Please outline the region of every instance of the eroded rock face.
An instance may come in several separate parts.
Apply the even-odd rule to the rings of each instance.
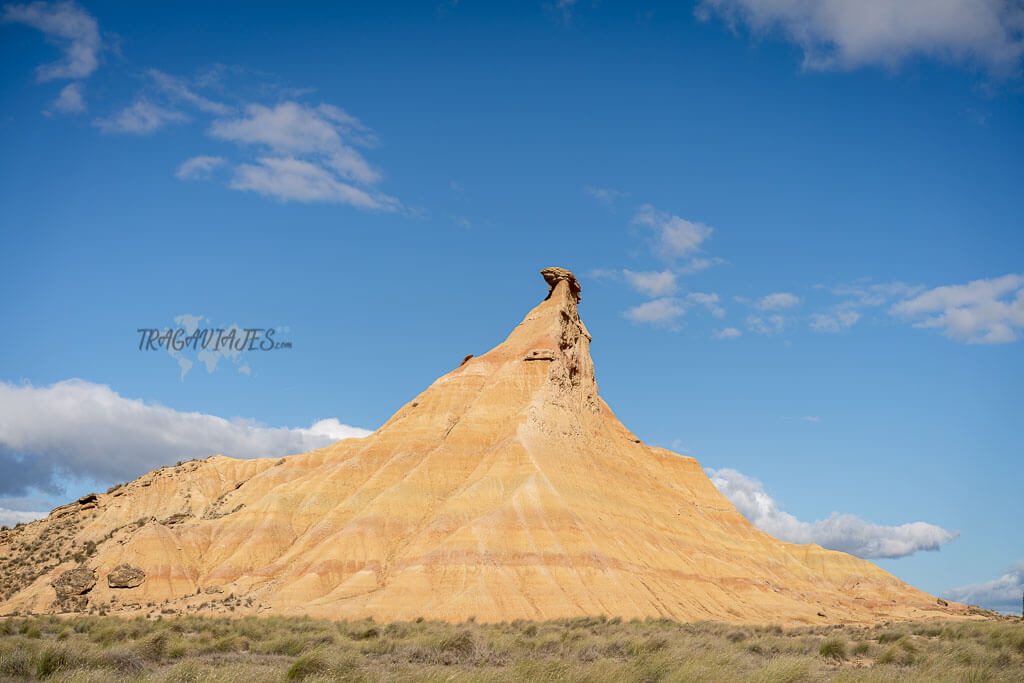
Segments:
[[[548,298],[550,298],[558,282],[565,281],[569,283],[569,292],[576,304],[580,303],[581,287],[574,274],[570,271],[566,269],[557,267],[549,267],[540,271],[545,280],[549,286],[549,291]]]
[[[107,582],[109,587],[114,588],[133,588],[139,586],[145,581],[146,575],[142,569],[128,564],[119,564],[112,572],[107,575]]]
[[[760,623],[873,622],[968,615],[966,606],[941,603],[868,562],[817,546],[786,544],[753,527],[713,485],[696,459],[646,445],[623,425],[599,395],[589,348],[591,338],[578,313],[581,287],[569,270],[551,267],[542,271],[549,293],[501,343],[443,375],[400,409],[373,434],[282,459],[237,460],[216,456],[188,468],[170,468],[150,473],[111,494],[100,494],[87,528],[73,527],[78,547],[102,538],[89,562],[109,568],[128,558],[151,573],[130,595],[141,604],[167,604],[166,609],[213,611],[227,601],[196,594],[215,594],[221,585],[239,614],[303,614],[341,619],[413,620],[417,619],[503,621],[598,615]],[[35,583],[0,604],[0,614],[51,609],[52,591]],[[83,607],[96,576],[80,568],[56,580],[54,587],[74,609]],[[51,519],[35,522],[40,533],[57,529]]]
[[[56,598],[53,603],[55,610],[63,612],[72,612],[83,611],[88,607],[89,599],[86,594],[93,589],[96,583],[96,575],[93,569],[83,566],[64,572],[51,583],[56,593]]]
[[[78,595],[82,595],[90,591],[96,584],[96,575],[94,570],[84,566],[63,572],[52,584],[57,594],[58,598],[63,598]]]

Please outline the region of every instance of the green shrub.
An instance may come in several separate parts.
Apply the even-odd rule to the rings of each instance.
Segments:
[[[44,648],[39,654],[36,665],[36,677],[41,679],[46,678],[54,673],[70,667],[71,658],[67,649],[62,646],[55,646],[51,645]]]
[[[845,660],[847,656],[847,648],[845,642],[839,638],[835,637],[831,637],[824,640],[820,645],[818,651],[819,655],[823,657],[838,660]]]
[[[862,641],[858,642],[853,651],[857,655],[863,655],[868,653],[870,649],[870,642]]]
[[[321,648],[307,653],[299,657],[291,666],[288,670],[286,676],[288,681],[301,681],[308,677],[324,673],[328,670],[328,661],[325,653]]]

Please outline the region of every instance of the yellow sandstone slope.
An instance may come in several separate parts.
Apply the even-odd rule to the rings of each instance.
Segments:
[[[695,459],[645,445],[619,421],[598,394],[587,331],[577,313],[580,287],[571,272],[553,268],[543,271],[550,293],[499,346],[442,376],[369,437],[343,440],[323,449],[276,460],[235,460],[218,456],[155,471],[121,487],[57,509],[48,518],[0,535],[0,556],[7,561],[0,614],[69,611],[304,614],[335,618],[482,620],[542,619],[582,615],[795,623],[861,622],[965,615],[964,605],[948,604],[911,587],[867,561],[816,546],[786,544],[756,529],[716,490]],[[41,573],[11,569],[19,558]]]

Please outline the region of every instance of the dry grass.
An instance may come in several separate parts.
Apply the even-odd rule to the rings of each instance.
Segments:
[[[682,624],[665,619],[623,621],[601,617],[538,622],[448,624],[421,620],[407,623],[337,622],[299,618],[222,618],[186,617],[159,619],[82,616],[71,618],[44,617],[12,618],[0,621],[0,681],[30,679],[77,682],[119,680],[175,682],[392,680],[653,681],[933,681],[1024,681],[1024,624],[1013,622],[926,623],[879,627],[812,627],[785,629],[778,626],[736,626],[717,623]]]

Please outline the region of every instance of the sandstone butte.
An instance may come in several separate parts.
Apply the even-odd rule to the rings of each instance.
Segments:
[[[340,619],[412,620],[418,618],[493,621],[598,615],[760,623],[868,623],[894,619],[964,618],[979,610],[942,601],[908,585],[869,562],[813,544],[795,545],[778,540],[752,526],[710,482],[696,459],[645,444],[624,426],[598,394],[589,347],[591,338],[577,312],[581,286],[569,270],[549,268],[542,271],[550,291],[500,345],[459,365],[401,408],[374,434],[284,458],[249,460],[218,456],[155,470],[127,484],[55,509],[47,518],[1,534],[0,555],[7,562],[0,590],[0,614],[89,611],[129,614],[299,614]]]

